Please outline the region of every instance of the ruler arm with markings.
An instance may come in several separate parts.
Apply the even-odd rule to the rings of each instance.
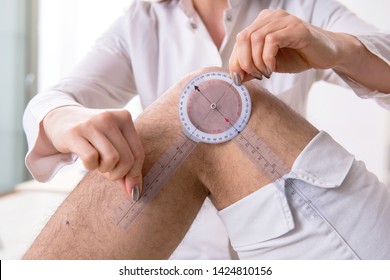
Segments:
[[[160,159],[156,162],[143,178],[143,191],[138,202],[126,199],[119,205],[112,217],[113,223],[124,229],[128,229],[135,220],[166,183],[169,179],[182,164],[195,148],[198,142],[203,142],[211,144],[217,144],[232,140],[239,146],[242,151],[262,173],[266,175],[272,182],[276,182],[280,191],[287,191],[286,195],[291,201],[292,205],[303,206],[307,201],[304,196],[293,183],[285,184],[284,175],[290,172],[289,167],[277,157],[261,138],[246,125],[249,120],[251,109],[251,102],[249,93],[244,85],[238,86],[234,85],[228,73],[215,71],[202,74],[195,77],[186,85],[180,97],[179,104],[179,117],[183,127],[183,136],[170,146]],[[319,214],[310,206],[302,207],[305,217],[318,218]]]

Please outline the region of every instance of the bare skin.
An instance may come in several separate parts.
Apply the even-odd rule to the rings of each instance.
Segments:
[[[225,30],[223,22],[223,15],[224,11],[228,8],[228,2],[225,0],[210,1],[208,0],[193,0],[193,4],[195,9],[201,18],[204,24],[209,32],[210,36],[213,40],[214,43],[218,49],[221,47],[223,40],[225,36]]]
[[[273,72],[286,73],[298,73],[310,69],[333,69],[347,76],[370,89],[390,94],[390,82],[387,78],[390,74],[390,66],[381,59],[373,54],[355,37],[349,34],[332,32],[322,29],[304,21],[297,17],[282,10],[265,10],[260,12],[254,22],[237,35],[236,42],[229,64],[230,73],[237,73],[242,81],[254,78],[270,77]]]
[[[91,172],[76,188],[59,208],[23,258],[28,259],[165,259],[169,257],[185,235],[205,199],[209,195],[218,209],[223,209],[269,183],[269,179],[256,169],[234,142],[230,141],[222,144],[215,145],[200,143],[190,156],[154,199],[138,217],[127,231],[122,230],[111,222],[111,216],[124,197],[117,184],[103,177],[97,172]],[[247,86],[252,98],[252,114],[248,125],[257,135],[261,136],[271,149],[290,167],[298,155],[318,131],[279,100],[249,81]],[[182,134],[177,114],[178,99],[183,87],[196,73],[192,73],[170,89],[137,119],[135,126],[145,151],[145,159],[142,172],[144,175],[169,146],[171,142]]]
[[[327,69],[332,68],[371,89],[383,92],[390,92],[390,85],[388,77],[390,76],[390,66],[367,50],[361,42],[349,34],[330,32],[311,25],[290,14],[280,10],[264,10],[258,16],[254,22],[238,34],[235,46],[230,58],[229,69],[237,83],[255,78],[270,77],[273,72],[298,73],[312,68],[319,69]],[[99,171],[105,178],[118,182],[126,195],[131,196],[135,188],[142,191],[142,167],[145,156],[141,141],[136,133],[131,114],[125,110],[101,110],[91,109],[80,106],[68,106],[57,108],[48,113],[41,125],[40,141],[45,149],[43,156],[59,153],[74,153],[79,157],[87,169]],[[194,7],[207,29],[216,47],[220,48],[225,36],[223,13],[229,6],[227,0],[193,0]]]

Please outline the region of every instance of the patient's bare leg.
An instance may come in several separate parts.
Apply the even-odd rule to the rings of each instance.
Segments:
[[[206,196],[210,194],[217,208],[221,210],[270,182],[267,178],[257,170],[232,141],[217,145],[199,144],[187,160],[126,232],[110,222],[113,213],[123,199],[123,195],[116,183],[107,180],[95,172],[87,175],[60,207],[35,241],[24,258],[67,259],[159,259],[168,258],[184,236],[196,215]],[[317,130],[289,109],[283,103],[249,82],[247,85],[252,97],[252,115],[248,125],[254,131],[263,138],[276,154],[290,167],[297,156],[316,134]],[[183,87],[197,73],[193,73],[168,90],[166,94],[146,110],[136,122],[137,130],[143,143],[146,154],[144,174],[181,133],[181,126],[177,117],[178,98]]]

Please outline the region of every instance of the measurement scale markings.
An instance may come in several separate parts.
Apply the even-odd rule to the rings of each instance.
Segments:
[[[217,112],[235,129],[238,135],[239,136],[232,139],[238,144],[242,151],[246,153],[249,157],[252,162],[256,165],[258,169],[265,171],[266,175],[270,180],[275,181],[280,178],[285,174],[287,174],[290,170],[284,163],[283,161],[278,158],[260,138],[251,130],[247,126],[242,130],[237,129],[233,123],[216,107]],[[224,95],[216,102],[218,103],[222,98],[226,94],[222,94]],[[248,140],[243,134],[247,134]],[[268,155],[267,159],[264,154]]]
[[[280,184],[283,182],[285,185],[285,192],[288,199],[293,207],[301,212],[307,220],[313,223],[317,223],[320,221],[325,219],[301,190],[295,184],[293,180],[286,181],[282,176],[290,172],[290,170],[286,164],[274,154],[261,138],[248,127],[246,127],[239,135],[239,136],[233,139],[239,146],[243,152],[247,154],[250,160],[256,165],[259,170],[263,170],[266,176],[273,182],[278,185],[278,190],[283,192]],[[295,176],[291,174],[292,180]],[[243,136],[247,133],[247,137]]]
[[[140,199],[136,202],[126,198],[119,207],[113,218],[114,223],[125,229],[127,229],[131,224],[165,184],[176,170],[194,149],[197,143],[187,138],[178,140],[178,145],[175,145],[166,151],[162,157],[156,162],[144,178],[144,183],[145,189]],[[183,139],[185,143],[182,143]],[[173,156],[169,155],[173,154]]]
[[[291,170],[285,165],[283,161],[278,158],[264,143],[258,136],[254,135],[252,131],[247,127],[246,127],[234,141],[238,144],[242,151],[246,153],[251,161],[256,165],[258,169],[263,170],[265,174],[271,181],[276,181]],[[250,140],[248,140],[243,134],[250,134],[247,136]]]
[[[247,104],[241,107],[243,120],[238,121],[233,124],[231,119],[222,113],[225,105],[217,106],[220,102],[228,94],[225,90],[218,99],[216,103],[212,103],[205,93],[199,88],[200,84],[196,85],[197,82],[207,82],[211,74],[207,74],[196,78],[189,84],[193,90],[199,92],[209,104],[209,109],[203,118],[196,124],[192,123],[192,129],[184,122],[186,121],[191,123],[191,119],[187,120],[181,119],[185,133],[181,138],[165,152],[149,171],[144,178],[144,191],[140,199],[136,202],[125,199],[115,213],[113,219],[114,223],[126,230],[127,229],[170,178],[194,149],[199,141],[203,142],[204,139],[208,137],[212,138],[213,136],[202,135],[201,125],[203,124],[212,111],[216,111],[221,115],[225,122],[230,125],[235,133],[228,132],[224,137],[228,140],[233,139],[254,164],[260,170],[273,182],[277,184],[279,190],[282,193],[286,192],[286,196],[290,198],[292,204],[299,208],[309,220],[315,221],[319,218],[322,218],[321,214],[315,210],[310,201],[306,199],[305,195],[296,187],[293,181],[286,181],[282,176],[290,172],[288,166],[274,154],[261,138],[248,127],[246,125],[250,112],[250,98],[245,88],[240,88],[241,104]],[[190,87],[186,86],[181,98],[192,94],[185,91]],[[186,108],[179,107],[179,112],[183,117],[183,109],[188,110],[192,107]],[[227,89],[236,88],[230,80]],[[190,106],[199,106],[202,104],[192,103],[186,103]],[[217,74],[220,78],[224,75]],[[281,188],[281,182],[285,183]],[[199,130],[200,137],[196,132]],[[189,102],[187,97],[185,102]],[[227,78],[225,75],[223,79]],[[238,125],[240,129],[235,126]]]
[[[127,229],[159,191],[182,163],[189,155],[193,151],[197,144],[198,143],[193,141],[188,137],[184,136],[184,138],[177,140],[177,144],[170,147],[156,163],[151,168],[143,179],[144,183],[144,189],[143,193],[138,201],[132,201],[126,198],[120,205],[112,218],[114,223],[125,229]],[[212,110],[209,110],[202,120],[203,122],[205,120]],[[190,134],[193,135],[200,125],[198,125],[196,129]]]
[[[247,126],[238,136],[233,139],[259,170],[262,170],[268,178],[278,186],[278,190],[283,193],[283,189],[285,189],[286,196],[293,207],[301,212],[308,221],[315,224],[325,219],[312,203],[292,180],[286,181],[282,176],[290,172],[290,170],[287,165],[274,154],[261,138],[257,135]],[[283,181],[285,188],[281,188],[281,184]],[[297,177],[292,174],[291,174],[292,177]]]
[[[241,150],[245,153],[258,169],[263,171],[268,178],[279,186],[278,188],[281,193],[285,189],[286,195],[291,203],[297,209],[310,221],[314,223],[323,220],[324,218],[311,202],[295,184],[293,181],[287,181],[282,177],[290,172],[290,168],[275,154],[271,150],[260,137],[247,126],[241,131],[235,127],[228,118],[227,119],[217,106],[216,109],[227,122],[235,129],[238,134],[233,140],[237,143]],[[280,184],[285,182],[285,188],[281,188],[280,189]],[[290,175],[294,177],[294,173]],[[233,84],[233,83],[230,84],[230,88]]]

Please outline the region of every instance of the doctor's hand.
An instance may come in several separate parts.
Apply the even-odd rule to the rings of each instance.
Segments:
[[[98,170],[102,175],[111,180],[117,181],[125,193],[129,196],[133,196],[133,200],[138,200],[141,191],[142,183],[142,168],[144,160],[144,150],[135,128],[131,115],[127,110],[109,110],[91,109],[75,106],[67,106],[58,108],[48,113],[43,122],[43,127],[49,140],[57,151],[64,153],[75,153],[81,160],[86,169],[91,170]]]
[[[317,27],[305,22],[298,18],[282,10],[263,10],[257,17],[253,23],[238,34],[236,41],[229,63],[230,71],[233,78],[238,75],[242,82],[254,78],[260,79],[264,76],[269,78],[273,72],[292,73],[296,73],[304,71],[311,68],[320,69],[337,68],[339,67],[342,71],[348,51],[348,43],[356,43],[357,39],[350,35],[330,32]]]

